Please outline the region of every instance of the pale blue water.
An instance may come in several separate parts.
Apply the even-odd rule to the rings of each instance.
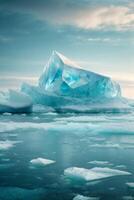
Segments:
[[[23,199],[34,200],[71,200],[78,194],[90,197],[98,197],[102,200],[107,200],[134,199],[134,188],[128,186],[126,183],[130,182],[134,182],[134,112],[126,114],[85,114],[71,114],[41,113],[35,113],[27,115],[0,115],[0,196],[0,200],[19,200]],[[131,175],[122,176],[118,176],[91,182],[73,180],[68,177],[64,176],[64,170],[69,167],[73,167],[75,166],[89,169],[96,166],[99,167],[106,167],[126,171],[131,173]],[[50,165],[33,168],[30,163],[30,160],[40,157],[57,161]],[[107,161],[107,163],[91,162],[92,161]],[[4,141],[4,146],[1,142]]]

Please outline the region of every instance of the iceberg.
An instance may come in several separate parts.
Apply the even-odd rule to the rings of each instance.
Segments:
[[[53,51],[52,55],[49,60],[44,70],[44,71],[39,80],[39,86],[45,91],[51,92],[61,96],[66,96],[80,98],[98,98],[96,97],[114,98],[120,96],[121,94],[120,86],[115,82],[113,81],[108,77],[89,71],[84,70],[82,69],[76,64],[61,54],[55,51]]]
[[[64,170],[64,175],[71,178],[77,179],[81,179],[87,181],[91,181],[107,178],[115,176],[124,175],[130,175],[131,173],[125,171],[121,171],[116,169],[112,169],[107,167],[101,168],[103,167],[96,167],[89,169],[75,167],[71,167]]]
[[[107,76],[102,75],[83,69],[72,61],[67,58],[61,54],[55,51],[54,50],[48,62],[45,67],[43,72],[38,81],[38,83],[35,87],[24,82],[21,87],[21,91],[31,96],[34,104],[38,104],[48,106],[54,109],[59,112],[72,112],[76,111],[81,112],[104,112],[108,110],[113,112],[117,112],[121,110],[125,111],[130,108],[130,106],[125,98],[121,97],[121,90],[120,85]]]
[[[30,96],[24,93],[18,91],[12,90],[8,90],[10,91],[6,93],[2,92],[0,94],[0,113],[26,113],[31,112],[32,108],[32,101]]]

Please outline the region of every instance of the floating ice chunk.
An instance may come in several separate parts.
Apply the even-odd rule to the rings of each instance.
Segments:
[[[7,140],[5,141],[0,141],[0,150],[6,150],[12,147],[13,145],[13,143],[11,141]]]
[[[87,197],[82,195],[78,195],[74,197],[73,200],[99,200],[99,198],[97,197]]]
[[[13,113],[4,112],[3,115],[7,116],[11,116],[12,114]]]
[[[32,120],[37,120],[41,119],[37,116],[36,116],[32,118],[34,119]]]
[[[4,141],[0,141],[0,150],[7,150],[13,147],[16,143],[20,143],[22,141],[14,141],[6,140]]]
[[[10,89],[8,93],[2,93],[1,91],[0,96],[0,113],[23,113],[30,112],[32,107],[32,101],[30,97],[24,93],[17,91],[11,90]]]
[[[114,169],[104,167],[104,168],[97,167],[90,169],[81,168],[75,167],[72,167],[65,169],[64,172],[65,175],[71,178],[75,178],[82,179],[86,181],[92,181],[100,179],[102,179],[115,176],[124,175],[130,175],[131,173],[124,171],[122,171]]]
[[[93,160],[95,161],[91,161],[87,163],[98,165],[110,165],[108,164],[112,165],[107,161],[101,161]]]
[[[37,159],[33,159],[29,162],[33,165],[38,166],[44,166],[49,165],[55,163],[55,161],[47,159],[41,158],[35,158]]]
[[[134,189],[134,182],[130,182],[126,183],[127,187],[128,185],[129,187]]]
[[[42,189],[44,188],[32,189],[27,189],[16,187],[0,187],[0,199],[3,200],[16,200],[20,199],[21,200],[38,200],[43,199],[45,198],[46,190]]]
[[[126,169],[127,167],[124,165],[117,165],[116,168],[122,168]]]
[[[90,147],[97,148],[115,148],[120,149],[121,148],[120,144],[108,143],[104,143],[102,144],[91,144]]]

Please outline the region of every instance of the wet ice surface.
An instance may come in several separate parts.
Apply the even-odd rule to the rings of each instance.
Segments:
[[[41,112],[42,113],[37,113],[18,115],[0,115],[0,199],[5,200],[15,200],[19,199],[42,200],[56,200],[91,199],[109,200],[134,199],[134,113],[124,114],[100,114],[59,114],[52,112],[47,113]],[[73,179],[63,174],[65,170],[74,167],[88,170],[89,180]],[[91,169],[95,169],[99,169],[103,175],[111,173],[110,177],[94,180],[90,181],[90,175]],[[30,161],[34,160],[36,167],[31,167]],[[122,176],[112,176],[115,172]]]

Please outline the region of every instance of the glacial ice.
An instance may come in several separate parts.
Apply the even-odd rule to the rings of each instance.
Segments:
[[[49,165],[55,163],[55,161],[47,159],[41,158],[40,157],[38,158],[33,159],[29,162],[33,165],[36,166],[44,166]]]
[[[30,97],[24,93],[18,91],[12,90],[8,90],[10,91],[6,93],[2,92],[0,94],[0,113],[26,113],[31,111],[32,105],[32,101]]]
[[[55,51],[54,51],[47,64],[42,75],[41,76],[39,80],[39,85],[43,90],[54,93],[61,96],[66,96],[80,98],[92,98],[96,97],[109,98],[113,98],[121,95],[121,93],[120,86],[109,78],[110,77],[103,76],[93,72],[84,70],[82,69],[74,63],[61,54]]]
[[[34,104],[39,104],[44,105],[48,107],[52,107],[54,109],[59,112],[76,112],[74,111],[81,112],[104,112],[108,111],[117,112],[121,111],[123,112],[130,109],[130,106],[126,99],[121,97],[121,90],[119,84],[111,80],[111,78],[89,71],[82,69],[76,64],[71,61],[61,54],[55,51],[54,51],[47,64],[45,67],[43,72],[38,81],[38,85],[34,86],[24,83],[22,84],[21,91],[31,96]]]
[[[96,167],[89,169],[75,167],[71,167],[64,170],[64,175],[71,178],[78,179],[82,179],[86,181],[91,181],[107,178],[115,176],[124,175],[130,175],[131,173],[125,171],[121,171],[116,169],[107,168],[107,167],[102,168],[100,167]]]

